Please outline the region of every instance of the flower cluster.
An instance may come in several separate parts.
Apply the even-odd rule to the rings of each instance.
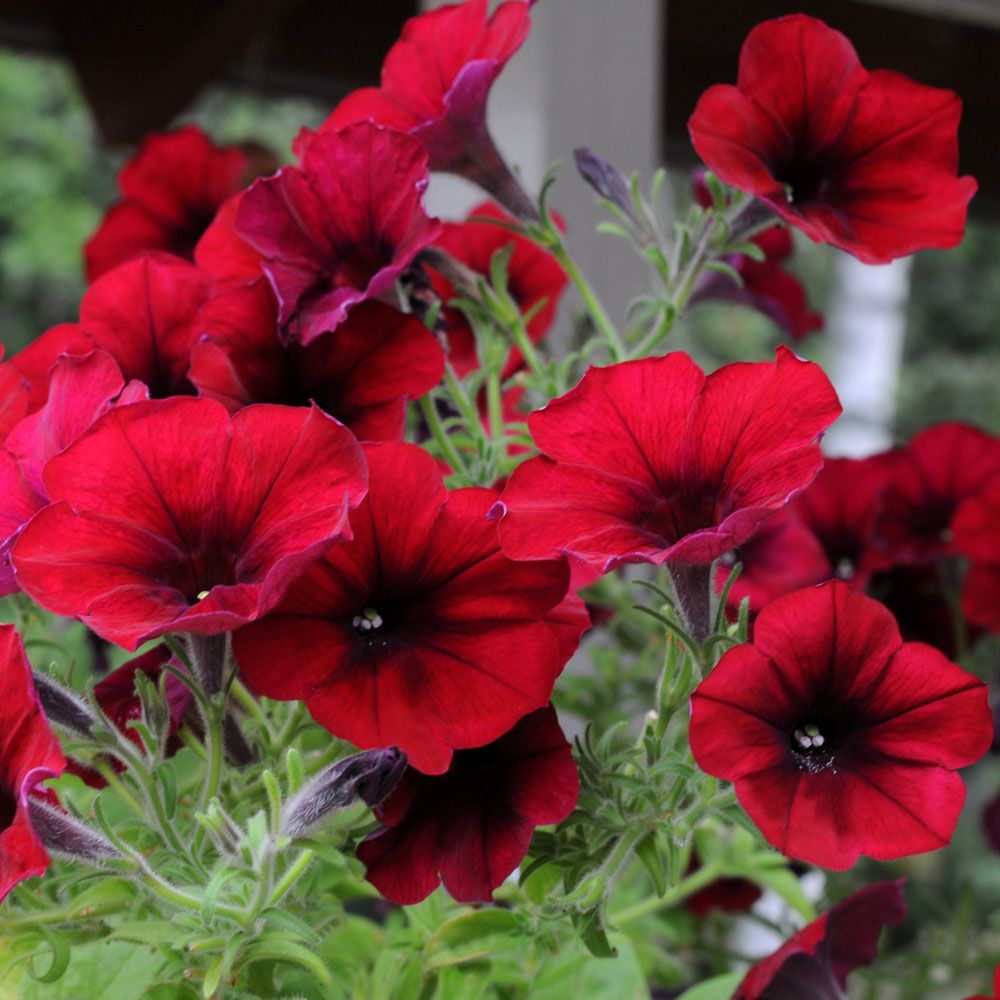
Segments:
[[[562,220],[526,194],[488,135],[489,87],[529,33],[530,3],[471,0],[414,17],[386,58],[380,86],[349,94],[317,131],[299,133],[293,163],[277,169],[259,148],[215,146],[195,127],[149,139],[120,174],[121,195],[86,248],[87,289],[76,322],[58,325],[0,365],[0,590],[82,623],[95,636],[139,655],[80,696],[41,673],[37,690],[14,628],[0,626],[0,896],[87,833],[42,782],[66,770],[103,789],[145,765],[139,791],[159,823],[170,810],[149,790],[183,740],[207,761],[194,848],[161,824],[179,878],[205,876],[202,897],[178,889],[154,870],[157,857],[108,827],[76,855],[118,862],[170,903],[213,916],[226,880],[199,853],[209,837],[226,864],[248,864],[257,888],[218,911],[250,937],[314,856],[311,847],[277,879],[275,855],[360,800],[379,824],[337,829],[388,901],[413,905],[442,884],[458,902],[486,902],[531,853],[523,879],[554,871],[545,916],[570,914],[589,947],[606,950],[607,897],[634,856],[665,895],[670,875],[695,913],[712,908],[711,876],[727,876],[745,907],[759,890],[693,844],[698,819],[728,820],[734,807],[707,774],[730,782],[744,811],[782,856],[833,869],[933,850],[949,843],[966,795],[958,770],[985,754],[994,736],[986,685],[956,664],[975,630],[1000,630],[1000,439],[958,422],[926,429],[901,448],[863,460],[824,459],[819,441],[842,408],[822,368],[779,346],[773,361],[737,362],[707,373],[686,353],[644,351],[649,339],[618,336],[565,250]],[[667,292],[651,306],[666,330],[686,304],[722,296],[761,308],[796,340],[822,324],[782,262],[792,250],[786,223],[872,263],[959,241],[975,181],[957,176],[957,97],[886,71],[866,72],[844,36],[801,14],[760,25],[744,45],[737,86],[716,85],[701,98],[689,128],[708,169],[693,210],[699,248],[676,274],[651,210],[603,160],[579,155],[582,171],[656,265]],[[578,589],[629,566],[663,599],[651,651],[666,663],[636,751],[604,738],[605,758],[570,746],[560,725],[558,680],[592,622]],[[899,883],[878,883],[843,901],[747,974],[734,996],[840,996],[849,970],[872,960],[879,927],[905,916]],[[491,196],[463,222],[430,218],[422,202],[433,171],[460,173]],[[563,363],[546,359],[546,339],[570,281],[588,306],[595,337]],[[237,770],[263,746],[268,760],[241,788],[269,797],[265,821],[221,797],[223,760]],[[86,751],[67,763],[45,714]],[[287,751],[287,803],[270,768]],[[294,704],[281,731],[265,719]]]

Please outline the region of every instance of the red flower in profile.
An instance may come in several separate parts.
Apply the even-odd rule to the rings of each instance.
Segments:
[[[270,288],[264,278],[252,283],[225,289],[208,302],[200,315],[202,338],[192,351],[189,377],[201,395],[216,399],[233,411],[256,401],[306,406],[312,400],[349,427],[360,440],[400,439],[403,433],[407,400],[423,395],[442,379],[445,356],[436,338],[416,318],[375,300],[359,304],[336,330],[316,337],[309,345],[283,344],[277,336],[276,309]]]
[[[530,28],[529,5],[520,0],[501,3],[489,18],[486,0],[470,0],[424,12],[405,23],[400,40],[391,48],[384,61],[380,87],[356,90],[343,100],[321,126],[320,133],[365,120],[416,136],[428,150],[431,170],[457,173],[480,185],[519,216],[518,206],[510,204],[504,182],[510,175],[488,132],[486,118],[488,94],[496,77],[525,40]],[[313,140],[308,134],[300,137],[300,145]]]
[[[489,901],[494,891],[525,857],[536,826],[560,822],[572,812],[579,794],[579,779],[569,746],[561,730],[554,710],[549,705],[524,717],[507,733],[484,747],[456,752],[447,773],[429,776],[409,768],[390,796],[375,811],[383,826],[358,845],[357,856],[366,866],[366,877],[388,900],[405,905],[421,901],[442,883],[456,901]]]
[[[834,390],[818,365],[802,361],[782,346],[773,363],[732,363],[707,376],[682,352],[589,370],[577,387],[529,417],[529,429],[542,454],[514,470],[502,496],[500,536],[504,551],[514,559],[538,559],[563,554],[582,559],[604,572],[623,562],[706,564],[747,540],[760,523],[808,484],[822,464],[817,438],[841,411]]]
[[[531,342],[538,343],[552,325],[559,301],[568,281],[565,271],[555,258],[532,240],[499,226],[486,222],[467,221],[462,223],[444,223],[436,245],[475,272],[488,279],[494,254],[508,246],[513,246],[508,272],[508,289],[523,315],[538,308],[526,326]],[[464,375],[480,366],[473,332],[461,311],[445,307],[450,362],[458,375]],[[471,210],[470,218],[494,219],[513,224],[513,220],[493,202],[485,201]],[[436,271],[430,276],[435,293],[445,304],[457,295],[448,279]],[[506,379],[524,365],[520,350],[513,348],[502,375]]]
[[[879,513],[874,527],[879,550],[888,562],[918,563],[957,554],[952,520],[963,501],[973,498],[1000,470],[1000,439],[974,427],[960,423],[941,423],[923,430],[912,438],[893,468],[891,478],[882,495]]]
[[[1000,475],[997,475],[958,508],[952,523],[955,547],[971,562],[964,583],[962,602],[964,612],[970,622],[1000,632]]]
[[[161,250],[191,260],[195,245],[222,203],[259,173],[274,168],[266,157],[253,159],[242,147],[218,147],[196,126],[190,125],[172,132],[147,136],[134,157],[125,164],[118,176],[118,185],[123,197],[109,208],[98,229],[85,246],[87,279],[93,281],[105,272],[144,251]]]
[[[27,878],[43,874],[50,864],[49,856],[33,830],[29,815],[29,798],[46,779],[56,777],[64,770],[67,762],[38,702],[29,665],[20,638],[12,625],[0,625],[0,901],[4,898],[16,884]]]
[[[752,308],[766,315],[794,341],[803,340],[810,332],[823,327],[823,315],[809,310],[805,289],[798,280],[782,266],[795,248],[790,232],[782,226],[774,226],[754,236],[751,241],[764,253],[764,259],[759,261],[745,254],[734,254],[725,261],[736,270],[742,280],[742,286],[737,285],[730,277],[716,272],[704,271],[692,296],[691,303],[719,300],[732,302]],[[695,198],[702,207],[711,207],[714,200],[703,180],[704,170],[698,170],[695,176]]]
[[[797,933],[770,956],[754,965],[748,972],[733,995],[733,1000],[776,1000],[807,997],[811,1000],[844,1000],[847,976],[856,967],[869,965],[875,960],[880,932],[885,925],[896,926],[906,918],[906,910],[901,881],[877,883],[862,889],[845,899]]]
[[[485,517],[497,494],[475,487],[448,492],[432,457],[417,446],[383,442],[364,446],[370,473],[369,495],[352,518],[354,540],[337,546],[306,570],[271,615],[234,634],[234,654],[249,683],[261,694],[285,700],[304,699],[312,717],[336,735],[363,748],[398,746],[417,770],[437,774],[447,770],[454,750],[481,746],[507,731],[521,716],[546,704],[555,680],[572,653],[588,620],[580,602],[563,605],[570,578],[564,560],[514,564],[500,552],[495,529]]]
[[[232,417],[215,401],[177,397],[113,408],[62,453],[49,461],[42,477],[52,504],[35,516],[16,543],[12,557],[19,584],[39,603],[54,612],[79,618],[101,636],[130,649],[172,630],[207,635],[228,631],[270,610],[305,566],[337,540],[350,536],[347,513],[365,495],[364,459],[351,432],[319,410],[262,405],[244,408]]]
[[[962,104],[953,92],[924,86],[890,70],[865,71],[848,39],[819,20],[798,14],[766,21],[752,30],[741,49],[737,86],[715,85],[703,94],[688,124],[691,138],[704,163],[724,182],[758,197],[784,219],[816,241],[830,243],[876,265],[921,249],[954,247],[963,237],[968,202],[977,189],[972,177],[957,177],[957,130]]]
[[[93,351],[86,355],[65,355],[59,359],[50,376],[48,397],[43,407],[21,420],[8,436],[5,446],[0,448],[0,594],[14,593],[18,588],[10,561],[10,551],[25,524],[49,502],[42,475],[46,463],[70,444],[115,403],[136,402],[148,396],[142,383],[134,383],[126,389],[119,368],[111,357],[102,351]]]
[[[286,338],[306,344],[343,322],[350,307],[388,291],[420,250],[434,241],[440,232],[439,224],[425,215],[420,201],[428,180],[426,151],[418,141],[400,133],[363,123],[316,136],[304,154],[301,168],[287,166],[272,177],[258,180],[240,199],[235,222],[236,234],[258,251],[279,303],[279,326]]]
[[[955,769],[976,761],[989,747],[993,733],[986,686],[927,645],[902,642],[893,616],[877,602],[835,581],[785,596],[767,605],[756,618],[753,643],[730,649],[692,697],[691,746],[695,759],[705,771],[734,782],[738,799],[767,840],[789,857],[837,870],[849,868],[861,854],[884,861],[947,845],[964,801],[965,789]]]

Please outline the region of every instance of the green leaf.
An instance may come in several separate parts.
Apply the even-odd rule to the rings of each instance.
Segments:
[[[99,996],[101,1000],[142,1000],[151,995],[146,987],[158,978],[163,961],[160,956],[146,949],[122,942],[110,942],[106,939],[75,946],[72,951],[69,967],[58,983],[41,985],[24,978],[17,1000],[79,1000]],[[188,997],[177,985],[169,995],[172,1000]]]
[[[550,862],[545,862],[532,869],[522,881],[522,887],[530,900],[537,905],[544,903],[560,881],[561,873],[559,866]]]
[[[39,983],[52,984],[62,977],[69,965],[71,953],[69,942],[63,935],[49,930],[43,925],[38,925],[37,930],[51,949],[51,961],[45,972],[39,973],[35,971],[33,957],[28,964],[28,974]]]
[[[427,964],[433,968],[458,964],[476,959],[509,946],[523,934],[519,917],[511,910],[485,908],[449,920],[429,938],[425,950]]]
[[[603,921],[598,907],[585,913],[573,913],[573,920],[582,941],[593,956],[600,958],[608,958],[616,956],[617,952],[608,939]]]
[[[241,957],[245,964],[266,960],[277,960],[297,965],[313,974],[323,985],[333,988],[333,977],[325,964],[315,953],[292,936],[279,932],[268,932],[246,945]]]
[[[744,288],[744,282],[742,277],[736,269],[724,261],[718,260],[714,260],[707,262],[704,266],[705,270],[715,271],[726,275],[740,288]]]
[[[746,973],[741,972],[735,972],[712,978],[684,992],[677,1000],[730,1000]]]
[[[658,831],[651,831],[639,841],[635,849],[636,853],[653,882],[656,894],[661,897],[665,894],[667,886],[666,853],[661,844],[662,834]]]

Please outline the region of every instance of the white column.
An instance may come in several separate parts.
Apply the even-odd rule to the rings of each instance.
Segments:
[[[824,437],[824,449],[828,454],[861,457],[885,449],[893,443],[892,432],[905,333],[906,309],[908,299],[912,258],[901,258],[886,266],[866,266],[847,254],[838,254],[835,289],[823,336],[827,341],[827,371],[840,397],[845,412]]]
[[[595,233],[594,226],[604,217],[594,204],[592,192],[576,174],[572,151],[583,144],[618,165],[626,175],[639,170],[647,185],[659,161],[660,105],[664,2],[658,0],[541,0],[532,7],[533,28],[527,41],[499,77],[490,99],[490,125],[499,148],[522,176],[529,193],[537,191],[547,169],[558,160],[560,167],[551,202],[568,221],[568,245],[615,320],[622,320],[627,301],[640,292],[644,266],[631,249],[616,238]],[[459,216],[483,196],[471,186],[451,177],[435,176],[427,202],[432,211],[445,216]],[[424,7],[440,6],[440,0],[424,0]]]

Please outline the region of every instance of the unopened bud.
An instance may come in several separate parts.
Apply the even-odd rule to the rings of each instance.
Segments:
[[[33,672],[33,678],[36,692],[43,709],[49,720],[81,736],[90,736],[92,728],[98,720],[96,715],[83,699],[47,675],[39,672]]]
[[[598,195],[616,206],[637,226],[641,228],[642,224],[636,213],[632,200],[628,182],[617,167],[597,155],[587,147],[579,147],[573,152],[577,169],[581,176]]]
[[[385,799],[397,784],[406,767],[406,755],[394,747],[365,751],[339,761],[312,779],[289,800],[283,812],[282,831],[293,839],[305,835],[331,813],[347,806],[358,799],[373,807]]]
[[[102,833],[58,807],[38,798],[29,798],[29,814],[33,831],[49,852],[70,859],[98,865],[104,862],[121,856],[119,851]]]

